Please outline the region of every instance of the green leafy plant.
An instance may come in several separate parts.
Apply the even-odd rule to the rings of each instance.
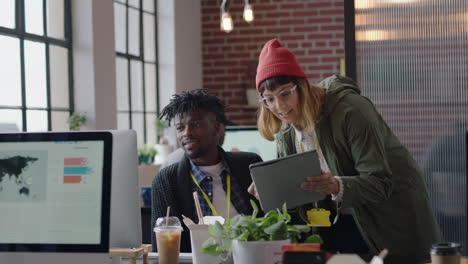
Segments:
[[[209,232],[213,237],[204,242],[202,246],[202,252],[209,255],[217,256],[231,252],[231,244],[232,240],[247,241],[270,241],[290,239],[294,243],[299,241],[302,233],[306,233],[310,231],[310,227],[303,225],[289,225],[291,217],[287,211],[286,205],[283,205],[282,210],[272,210],[266,213],[264,217],[257,217],[258,211],[257,205],[251,200],[250,202],[254,210],[251,216],[238,215],[228,220],[223,226],[218,222],[209,226]],[[320,235],[312,235],[305,240],[309,243],[321,243]]]
[[[138,149],[139,164],[148,164],[152,163],[152,161],[157,153],[157,152],[156,148],[152,145],[148,144],[142,144]]]
[[[81,113],[74,112],[68,117],[67,122],[69,126],[69,130],[73,131],[77,131],[80,130],[81,126],[85,124],[87,120],[85,115],[79,114]]]

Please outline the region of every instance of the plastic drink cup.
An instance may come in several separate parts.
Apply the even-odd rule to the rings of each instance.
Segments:
[[[158,263],[163,264],[178,264],[179,262],[180,242],[182,229],[180,221],[177,217],[161,217],[156,220],[154,231],[156,236],[156,240],[157,250],[159,254],[159,258]]]
[[[459,264],[461,260],[460,249],[461,251],[460,245],[461,244],[448,242],[449,243],[441,243],[433,244],[431,250],[431,256],[432,264]]]

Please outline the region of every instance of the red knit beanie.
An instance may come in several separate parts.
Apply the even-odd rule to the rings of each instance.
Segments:
[[[289,50],[281,45],[278,39],[272,39],[265,44],[260,54],[259,59],[259,63],[257,68],[256,81],[256,88],[258,93],[260,94],[259,86],[261,82],[272,77],[284,75],[302,77],[306,77],[305,73],[300,66],[293,53]]]

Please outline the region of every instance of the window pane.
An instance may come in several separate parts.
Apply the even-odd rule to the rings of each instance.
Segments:
[[[42,35],[44,34],[43,28],[43,8],[42,1],[36,0],[25,0],[25,12],[26,30],[27,32],[35,34]]]
[[[155,112],[157,111],[156,106],[156,68],[154,64],[145,63],[145,95],[146,111],[151,111]]]
[[[56,38],[64,39],[64,4],[64,0],[47,0],[47,35]]]
[[[129,114],[127,113],[118,113],[117,116],[117,128],[120,129],[129,129],[130,127],[129,118]]]
[[[0,109],[0,132],[12,132],[21,131],[23,130],[22,123],[22,115],[21,110],[5,109]]]
[[[13,0],[1,0],[0,3],[0,26],[11,28],[15,28],[15,1]]]
[[[131,74],[130,72],[131,76],[130,75],[131,81],[131,98],[132,106],[131,104],[132,111],[143,111],[143,82],[142,67],[142,63],[139,61],[131,60]]]
[[[3,91],[0,97],[0,105],[9,106],[21,106],[21,72],[20,67],[19,44],[19,40],[15,38],[0,35],[0,81],[0,85],[2,91]]]
[[[114,3],[114,18],[115,44],[115,48],[117,52],[126,53],[126,22],[127,24],[126,17],[126,7],[123,5],[116,3]]]
[[[143,114],[139,113],[133,113],[132,116],[132,129],[136,131],[137,135],[137,142],[139,146],[145,142],[144,137],[144,127]]]
[[[143,0],[143,10],[150,12],[154,12],[154,0]]]
[[[149,61],[154,62],[155,60],[155,19],[154,15],[144,14],[144,22],[143,20],[144,26],[144,56],[146,61]]]
[[[25,69],[26,91],[26,105],[29,107],[47,107],[46,81],[45,58],[45,45],[41,43],[29,41],[24,41],[25,49]]]
[[[68,50],[64,48],[50,45],[50,77],[51,99],[51,107],[62,107],[69,108],[69,97],[68,74]]]
[[[47,111],[37,110],[29,110],[26,112],[27,118],[27,131],[30,132],[43,131],[47,131],[48,129],[47,125],[48,125]]]
[[[121,111],[128,111],[129,109],[129,101],[128,96],[129,92],[128,87],[128,63],[126,59],[121,58],[117,57],[116,60],[116,75],[117,97],[117,109]]]
[[[157,117],[157,115],[153,113],[149,114],[146,114],[146,130],[147,138],[146,143],[153,144],[157,143],[156,142],[156,130],[155,121]]]
[[[56,111],[52,111],[51,116],[52,114],[52,131],[68,131],[69,129],[69,125],[68,127],[67,121],[69,114],[68,112]]]
[[[139,8],[139,0],[128,0],[128,4],[131,6],[138,8]]]
[[[116,0],[114,1],[119,2],[125,4],[126,2],[126,0]]]
[[[129,49],[128,53],[131,54],[136,55],[136,56],[140,55],[140,28],[139,15],[139,11],[130,8],[128,11],[129,11],[129,20],[128,22],[129,34],[128,38],[129,42]]]

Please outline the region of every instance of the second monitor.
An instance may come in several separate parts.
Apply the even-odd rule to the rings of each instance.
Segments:
[[[225,151],[241,151],[252,152],[257,154],[265,161],[277,158],[276,145],[274,141],[269,141],[263,138],[255,126],[232,126],[226,128],[226,133],[224,142],[222,146]]]

